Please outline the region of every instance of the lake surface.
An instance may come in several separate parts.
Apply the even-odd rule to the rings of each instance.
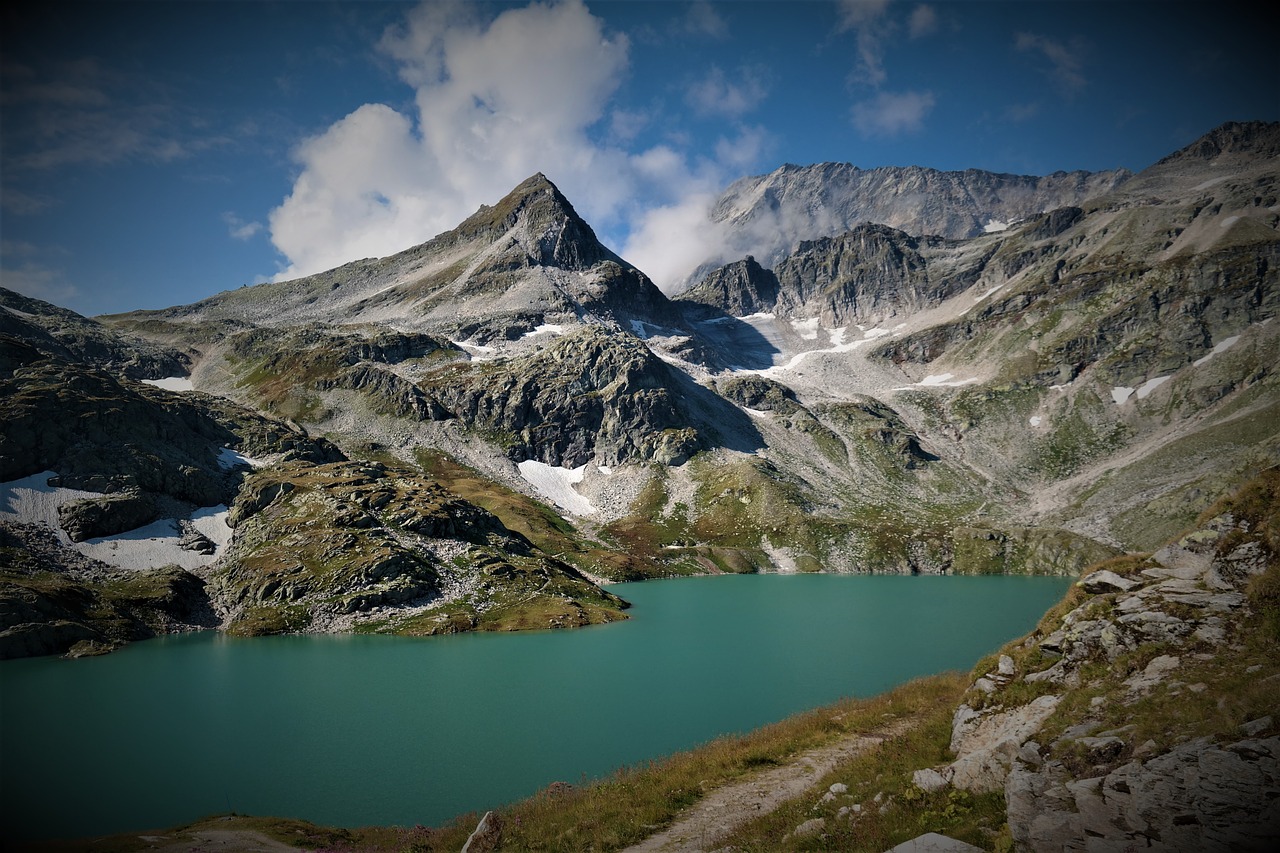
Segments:
[[[72,661],[47,657],[0,663],[0,801],[5,839],[63,837],[162,827],[228,811],[296,817],[331,825],[438,824],[457,814],[519,799],[556,780],[574,783],[849,696],[870,696],[919,675],[969,667],[1010,639],[1029,631],[1071,582],[1051,578],[762,575],[664,580],[612,587],[635,605],[627,622],[571,631],[427,638],[303,636],[237,639],[209,631],[137,643],[107,656]]]

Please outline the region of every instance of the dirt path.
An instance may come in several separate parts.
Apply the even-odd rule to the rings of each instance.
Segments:
[[[785,802],[803,794],[812,788],[839,763],[910,729],[916,722],[908,717],[876,731],[845,738],[828,746],[812,749],[797,756],[784,765],[737,780],[715,790],[689,809],[670,827],[625,850],[624,853],[658,853],[662,851],[712,851],[730,833],[749,820],[773,811]]]

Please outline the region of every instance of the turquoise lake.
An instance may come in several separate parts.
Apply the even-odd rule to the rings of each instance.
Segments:
[[[0,662],[0,798],[6,839],[69,837],[162,827],[228,811],[296,817],[330,825],[437,824],[461,812],[481,810],[528,795],[555,780],[575,783],[850,696],[870,696],[916,676],[972,666],[979,658],[1030,629],[1071,583],[1057,578],[760,575],[654,581],[611,588],[634,604],[628,621],[574,631],[438,637],[299,636],[241,639],[205,632],[136,643],[108,656],[78,660],[45,658]]]

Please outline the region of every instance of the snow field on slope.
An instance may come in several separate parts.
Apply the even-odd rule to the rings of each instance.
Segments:
[[[0,484],[0,517],[24,523],[45,525],[54,531],[60,543],[86,556],[114,566],[131,570],[143,570],[174,564],[189,570],[205,566],[215,561],[233,533],[226,523],[228,508],[222,505],[197,509],[190,518],[192,526],[218,546],[214,554],[206,555],[180,548],[180,519],[162,519],[140,528],[109,536],[73,543],[60,526],[57,509],[62,504],[79,499],[100,497],[102,493],[50,486],[47,480],[58,475],[52,471],[45,471],[25,478]]]
[[[597,509],[587,498],[577,492],[572,486],[583,481],[586,470],[586,464],[574,469],[568,469],[550,465],[534,460],[524,460],[517,465],[522,478],[535,488],[537,492],[564,510],[576,516],[583,516],[595,514]]]

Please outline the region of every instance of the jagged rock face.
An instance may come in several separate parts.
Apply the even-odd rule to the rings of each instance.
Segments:
[[[252,453],[281,453],[318,459],[333,455],[333,448],[226,402],[176,395],[136,383],[121,382],[105,372],[45,361],[0,380],[0,407],[5,425],[0,437],[0,480],[7,481],[47,470],[57,471],[62,486],[109,493],[131,490],[167,496],[202,507],[231,502],[239,477],[219,464],[218,455],[222,447],[241,447]]]
[[[772,310],[778,300],[779,284],[777,277],[772,271],[764,269],[751,255],[743,259],[712,270],[696,285],[678,296],[680,304],[696,304],[708,306],[724,311],[733,316],[739,317]]]
[[[801,243],[796,252],[777,265],[776,272],[779,282],[778,313],[792,317],[818,316],[826,325],[839,327],[858,322],[876,325],[901,312],[916,311],[951,294],[931,289],[925,262],[917,250],[917,241],[905,234],[882,226],[864,225],[837,237]]]
[[[191,362],[189,355],[139,338],[118,334],[74,312],[0,288],[0,373],[9,373],[21,366],[49,357],[92,365],[133,379],[158,378],[188,374]]]
[[[564,337],[537,354],[507,362],[480,365],[429,377],[421,383],[458,419],[501,434],[499,439],[511,459],[532,459],[564,467],[576,467],[594,458],[608,465],[632,459],[654,459],[665,464],[679,464],[701,445],[701,440],[679,402],[679,376],[640,342],[630,337],[611,335],[599,328],[588,327]]]
[[[770,174],[741,179],[729,187],[713,207],[712,219],[724,224],[730,252],[755,254],[766,267],[773,267],[800,242],[839,234],[862,222],[881,223],[917,236],[934,235],[951,238],[966,238],[978,235],[992,222],[1007,223],[1080,202],[1113,190],[1131,176],[1127,171],[1055,173],[1044,177],[1017,176],[973,170],[946,172],[917,167],[886,167],[864,170],[848,164],[827,163],[808,166],[784,165]]]

